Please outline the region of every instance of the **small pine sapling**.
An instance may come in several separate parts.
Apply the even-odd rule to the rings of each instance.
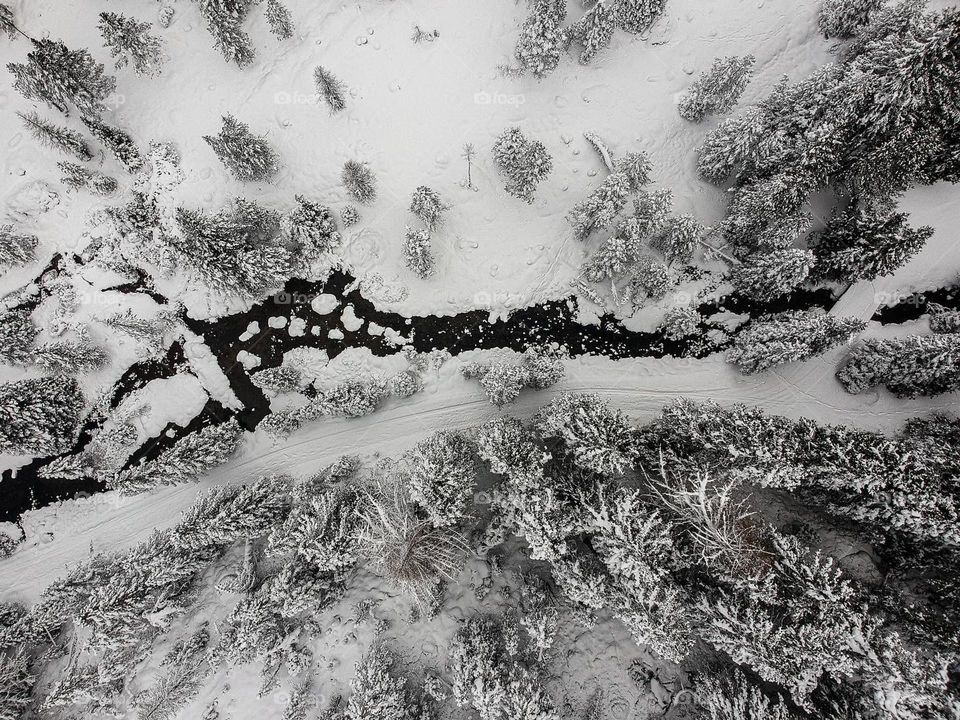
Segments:
[[[807,278],[814,263],[814,256],[811,251],[799,249],[787,249],[764,254],[755,254],[746,258],[744,262],[734,267],[730,273],[730,278],[736,290],[751,298],[762,302],[770,301],[788,294],[802,284]]]
[[[271,31],[278,39],[283,40],[288,39],[293,36],[293,27],[292,18],[288,9],[278,0],[266,0],[264,15],[270,27]]]
[[[83,116],[82,122],[91,133],[107,147],[124,169],[131,173],[135,173],[143,168],[144,158],[130,135],[122,129],[108,125],[95,118]]]
[[[430,233],[424,229],[417,229],[406,226],[403,244],[403,256],[405,265],[423,279],[429,278],[435,272]]]
[[[414,192],[409,210],[425,223],[431,231],[441,225],[443,213],[451,207],[444,203],[436,191],[427,186],[419,186]]]
[[[341,175],[341,180],[351,197],[363,204],[370,204],[376,200],[376,180],[368,165],[354,160],[348,160],[344,165]]]
[[[82,161],[90,160],[93,156],[87,143],[81,134],[66,127],[57,125],[44,119],[35,112],[25,113],[17,113],[25,126],[41,144],[73,156]]]
[[[24,265],[36,259],[36,251],[38,240],[37,236],[16,233],[12,225],[0,225],[0,271],[16,266]]]
[[[682,118],[693,122],[699,122],[709,115],[723,114],[731,110],[746,88],[750,78],[755,59],[751,54],[740,57],[736,56],[716,59],[710,69],[701,74],[678,102],[678,109]]]
[[[229,171],[241,182],[264,181],[272,179],[279,169],[279,161],[275,150],[261,137],[254,135],[246,125],[229,114],[222,117],[222,128],[219,134],[212,136],[204,136],[204,140],[208,143]]]
[[[328,70],[321,66],[317,66],[314,71],[314,78],[316,89],[318,94],[328,105],[332,113],[336,113],[342,111],[345,107],[346,103],[343,83],[332,73]]]
[[[613,222],[625,206],[630,195],[639,192],[642,186],[649,183],[651,166],[648,158],[645,153],[631,153],[616,164],[615,169],[590,196],[576,204],[566,218],[573,225],[575,235],[582,240],[586,239],[593,231],[605,228]]]
[[[505,189],[508,193],[528,203],[532,203],[537,185],[549,175],[553,166],[552,160],[545,146],[539,141],[529,141],[518,127],[512,127],[504,131],[498,138],[493,147],[494,160],[499,172],[507,181]]]
[[[139,23],[134,19],[114,12],[102,12],[100,16],[99,28],[105,44],[111,50],[111,56],[116,58],[115,64],[117,68],[122,68],[132,63],[134,70],[141,75],[153,75],[159,72],[162,61],[160,40],[149,34],[150,23]]]
[[[40,100],[68,115],[70,105],[74,106],[84,115],[95,115],[104,109],[104,102],[116,89],[116,79],[106,74],[104,66],[93,59],[87,50],[71,51],[61,42],[42,39],[32,41],[34,49],[27,55],[27,62],[22,64],[10,63],[7,67],[14,76],[16,89],[27,99]]]

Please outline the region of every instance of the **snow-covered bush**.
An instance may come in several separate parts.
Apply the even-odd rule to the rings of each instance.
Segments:
[[[616,11],[614,5],[614,0],[596,0],[573,25],[568,28],[567,32],[570,41],[579,44],[582,48],[579,58],[580,64],[588,64],[600,50],[608,46],[616,28]]]
[[[837,374],[837,378],[848,392],[856,394],[877,386],[885,386],[898,397],[931,396],[960,390],[960,335],[950,334],[886,339],[867,339],[853,350]]]
[[[435,270],[434,266],[435,262],[432,252],[430,231],[423,229],[416,229],[406,225],[404,234],[403,249],[404,264],[417,275],[425,280],[434,274]]]
[[[532,204],[537,185],[549,175],[553,167],[553,162],[545,146],[538,140],[528,140],[519,127],[511,127],[504,131],[498,138],[493,147],[494,162],[499,172],[506,180],[505,190],[511,195]]]
[[[307,384],[301,371],[291,365],[282,365],[274,368],[269,368],[252,373],[250,379],[255,385],[265,390],[280,394],[301,391]]]
[[[398,373],[389,379],[389,388],[392,395],[401,398],[407,398],[411,397],[423,389],[423,382],[417,373],[411,370],[407,370]]]
[[[272,179],[279,169],[279,159],[275,150],[261,137],[254,135],[248,126],[229,114],[222,116],[222,128],[217,135],[203,137],[230,172],[239,180],[243,182],[266,181]]]
[[[406,486],[412,500],[425,511],[434,525],[438,527],[445,527],[457,524],[463,517],[475,485],[476,477],[474,448],[462,434],[452,431],[441,430],[418,444],[404,456],[407,466]]]
[[[356,666],[356,673],[351,682],[351,695],[342,716],[344,720],[407,720],[430,716],[421,714],[422,710],[418,699],[408,686],[407,681],[395,671],[396,658],[383,646],[377,644]]]
[[[698,331],[702,317],[696,308],[688,306],[675,306],[668,311],[662,323],[662,330],[666,338],[675,341],[680,341],[695,335]]]
[[[372,378],[349,380],[330,388],[319,391],[313,404],[323,409],[324,414],[336,416],[359,417],[372,413],[387,395],[386,382],[377,376]]]
[[[43,38],[39,40],[31,40],[34,49],[27,54],[27,63],[11,63],[6,66],[15,79],[14,86],[26,99],[42,101],[68,115],[70,105],[75,106],[82,116],[95,116],[105,108],[104,102],[116,89],[116,79],[106,74],[104,66],[93,59],[87,50],[71,51],[61,42]]]
[[[0,384],[0,452],[29,455],[44,456],[61,454],[69,449],[75,440],[84,409],[84,398],[76,379],[65,376],[34,378]]]
[[[604,475],[619,475],[633,467],[633,429],[621,412],[612,410],[597,394],[564,394],[555,398],[536,415],[533,426],[541,436],[561,440],[577,465]]]
[[[359,213],[356,207],[352,205],[347,205],[340,211],[341,221],[344,227],[350,227],[356,224],[359,220]]]
[[[528,387],[539,390],[545,389],[562,380],[564,373],[563,356],[538,347],[529,347],[517,362],[499,361],[486,364],[482,363],[469,363],[460,370],[465,378],[478,378],[481,386],[490,401],[499,407],[512,402],[519,396],[521,390]]]
[[[338,231],[333,214],[329,207],[307,199],[300,195],[295,196],[297,206],[289,217],[290,237],[299,245],[299,251],[308,263],[326,253],[333,252],[342,245],[342,237]]]
[[[344,85],[332,72],[321,66],[317,66],[314,71],[314,80],[318,95],[326,102],[332,113],[336,113],[344,109],[346,105]]]
[[[316,566],[301,561],[298,557],[293,557],[276,575],[270,579],[268,585],[271,600],[277,613],[284,618],[295,618],[305,613],[314,614],[322,611],[338,600],[343,595],[344,585],[336,574],[318,569]]]
[[[814,263],[814,255],[810,250],[788,249],[762,254],[755,254],[748,257],[741,263],[731,269],[730,278],[736,290],[751,298],[762,302],[769,301],[790,293],[806,280]]]
[[[82,161],[90,160],[93,156],[85,138],[79,133],[64,126],[57,125],[43,118],[35,112],[25,113],[17,112],[18,116],[31,134],[43,145],[72,156]]]
[[[162,62],[160,40],[149,34],[150,24],[138,22],[134,19],[118,13],[104,12],[99,14],[99,28],[104,40],[105,46],[109,48],[112,56],[116,58],[115,65],[120,68],[132,63],[134,70],[141,75],[150,75],[158,73]]]
[[[521,68],[532,73],[535,77],[540,78],[553,71],[558,65],[567,44],[567,36],[562,26],[566,16],[566,3],[562,0],[531,0],[531,13],[524,22],[521,28],[521,34],[515,49],[515,57]]]
[[[702,73],[681,98],[678,103],[679,114],[685,119],[694,122],[699,122],[709,115],[723,114],[731,110],[746,88],[750,78],[755,59],[751,54],[742,57],[734,56],[721,59],[717,58],[709,70]]]
[[[617,26],[626,31],[635,34],[640,34],[647,30],[664,10],[667,0],[614,0],[614,7]]]
[[[400,485],[390,480],[384,480],[363,492],[359,510],[363,524],[357,535],[361,553],[376,570],[422,605],[429,600],[438,582],[452,579],[459,570],[460,557],[467,548],[460,534],[449,528],[440,528],[419,514]]]
[[[108,485],[124,494],[134,494],[152,489],[159,486],[191,482],[207,471],[225,462],[236,450],[242,440],[242,431],[236,420],[232,418],[221,424],[208,426],[182,439],[153,459],[127,468],[108,480]]]
[[[945,307],[936,303],[928,303],[928,310],[930,315],[929,322],[931,331],[938,334],[960,333],[960,311],[956,310],[949,310]]]
[[[374,202],[376,198],[376,180],[368,165],[354,160],[348,160],[344,165],[341,175],[341,180],[349,195],[360,203],[367,204]]]
[[[814,311],[793,311],[755,321],[737,335],[732,348],[727,356],[727,361],[736,364],[744,373],[757,373],[788,362],[800,361],[823,354],[833,347],[849,342],[866,328],[866,323],[858,319],[839,317]]]
[[[421,185],[417,187],[413,194],[410,207],[410,211],[426,224],[428,228],[432,230],[441,224],[444,212],[450,208],[441,198],[437,192],[429,187]]]

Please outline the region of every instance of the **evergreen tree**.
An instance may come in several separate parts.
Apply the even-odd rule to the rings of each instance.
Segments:
[[[683,340],[696,334],[703,318],[695,308],[687,306],[675,306],[668,311],[662,323],[662,329],[665,337],[674,341]]]
[[[929,322],[931,331],[937,334],[960,333],[960,311],[956,310],[951,310],[941,305],[934,303],[928,303],[928,311],[930,315]]]
[[[34,137],[42,144],[73,156],[82,161],[90,160],[93,156],[85,139],[78,133],[63,126],[59,126],[44,119],[34,112],[26,113],[16,113]]]
[[[57,455],[67,451],[74,442],[82,417],[84,406],[84,399],[76,379],[64,376],[51,376],[0,384],[0,452],[41,456]]]
[[[356,224],[359,220],[359,213],[356,207],[352,205],[346,205],[341,211],[341,220],[345,228],[346,227],[350,227]]]
[[[553,168],[552,160],[545,146],[539,141],[529,141],[518,127],[511,127],[504,131],[498,138],[493,147],[494,161],[500,173],[507,181],[505,189],[508,193],[531,204],[537,185],[549,175]]]
[[[22,648],[13,653],[0,655],[0,720],[18,720],[26,716],[32,701],[32,692],[36,678],[31,671],[27,654]]]
[[[575,205],[566,218],[574,227],[575,236],[584,241],[594,230],[602,229],[611,224],[620,213],[625,205],[629,196],[640,191],[641,187],[649,183],[651,166],[648,158],[645,153],[631,153],[617,163],[616,168],[590,196]]]
[[[214,38],[216,46],[228,62],[234,62],[241,68],[248,66],[253,62],[255,54],[250,37],[240,27],[249,11],[253,0],[197,0],[202,15],[207,24],[207,29]]]
[[[608,405],[596,394],[565,394],[557,397],[548,405],[540,410],[534,420],[534,427],[543,437],[552,437],[561,440],[572,457],[575,464],[582,468],[606,475],[619,475],[634,465],[632,446],[633,430],[622,413],[610,410]]]
[[[615,0],[614,7],[617,26],[630,33],[639,34],[647,30],[664,10],[667,0]]]
[[[90,170],[78,164],[64,161],[57,164],[63,175],[60,181],[70,189],[74,190],[87,189],[98,195],[108,195],[114,193],[118,187],[117,181],[113,178],[96,171]]]
[[[90,372],[103,368],[107,364],[109,357],[104,349],[87,341],[60,341],[41,345],[33,350],[34,362],[49,371],[57,373],[71,375]]]
[[[293,28],[292,19],[289,10],[278,0],[267,0],[264,12],[272,33],[281,40],[288,39],[293,36]]]
[[[83,116],[81,119],[89,131],[108,148],[124,169],[133,174],[143,168],[144,159],[131,136],[125,131],[119,128],[107,125],[96,118]]]
[[[204,136],[204,140],[208,143],[229,171],[241,182],[264,181],[272,179],[279,169],[279,160],[275,151],[264,139],[253,134],[247,125],[241,122],[231,115],[222,116],[222,128],[219,134],[214,136]]]
[[[106,75],[103,65],[96,62],[87,50],[71,51],[62,42],[45,39],[31,40],[34,48],[27,56],[27,62],[23,64],[11,63],[6,67],[15,76],[15,88],[27,99],[42,101],[68,115],[69,105],[75,106],[83,115],[95,115],[104,109],[104,101],[115,91],[116,83],[113,77]]]
[[[580,19],[568,29],[568,38],[583,47],[578,60],[582,64],[588,64],[600,50],[608,46],[616,28],[616,12],[612,0],[609,5],[606,0],[596,0],[592,7],[587,10]]]
[[[333,73],[321,66],[317,66],[314,71],[314,79],[317,92],[324,100],[329,107],[332,113],[337,113],[344,109],[346,105],[344,85]]]
[[[297,195],[296,197],[297,207],[292,213],[289,220],[291,237],[298,245],[302,256],[309,260],[334,251],[342,245],[342,239],[330,208]]]
[[[435,262],[432,253],[430,233],[426,230],[417,230],[407,225],[405,232],[403,246],[403,254],[405,265],[423,279],[429,278],[435,271]]]
[[[125,469],[109,480],[109,485],[124,494],[134,494],[152,489],[159,486],[178,484],[192,481],[211,469],[224,463],[236,450],[242,440],[242,430],[233,418],[222,424],[207,426],[185,437],[153,459]]]
[[[410,211],[425,223],[431,231],[441,224],[443,213],[451,207],[444,203],[437,192],[427,186],[418,186],[413,195],[410,207]]]
[[[33,359],[33,354],[31,349],[39,331],[32,321],[30,312],[25,309],[14,309],[0,312],[0,360],[9,364],[19,366],[29,365]]]
[[[344,720],[407,720],[412,717],[416,717],[411,696],[404,679],[396,674],[394,670],[395,659],[381,644],[372,649],[356,666],[356,674],[351,683],[352,693],[345,708]]]
[[[738,170],[743,169],[750,163],[763,136],[765,117],[760,109],[750,108],[739,115],[722,120],[717,127],[708,133],[703,144],[698,151],[697,169],[701,178],[719,185]]]
[[[455,525],[463,518],[476,481],[474,449],[464,436],[456,432],[441,430],[418,444],[404,456],[408,469],[406,484],[411,500],[424,509],[435,527],[445,527]]]
[[[805,281],[814,263],[813,253],[807,250],[789,249],[764,254],[757,254],[747,257],[744,262],[734,267],[730,273],[730,278],[736,290],[746,296],[762,302],[769,301],[790,293]]]
[[[791,713],[780,695],[775,695],[773,701],[746,678],[740,670],[736,669],[732,673],[725,675],[716,674],[706,675],[697,686],[696,703],[703,711],[702,720],[795,720],[796,716]]]
[[[106,47],[110,49],[112,57],[116,58],[115,64],[118,69],[132,63],[134,70],[140,75],[153,75],[159,72],[162,61],[160,40],[149,33],[150,23],[139,23],[134,19],[114,12],[104,12],[100,14],[99,27]]]
[[[352,160],[348,160],[344,165],[341,175],[341,180],[349,195],[360,203],[369,204],[376,200],[376,180],[372,172],[367,164]]]
[[[848,392],[857,394],[871,388],[883,385],[899,397],[931,396],[960,390],[960,335],[950,334],[888,339],[868,339],[855,348],[837,374],[837,378]]]
[[[346,571],[358,561],[357,533],[359,529],[359,497],[351,489],[333,489],[325,489],[296,504],[286,519],[272,530],[269,539],[268,550],[271,555],[294,557],[310,564],[319,570],[330,573]],[[300,486],[294,488],[294,493],[309,492]]]
[[[760,372],[785,363],[805,360],[822,354],[834,347],[851,341],[853,337],[865,329],[866,323],[855,318],[845,318],[812,311],[792,311],[753,322],[735,338],[734,345],[727,357],[727,361],[736,364],[745,373]]]
[[[873,280],[879,277],[891,275],[921,249],[933,233],[933,228],[926,226],[915,229],[907,225],[907,215],[902,213],[885,213],[869,207],[863,209],[852,206],[845,211],[831,218],[826,227],[815,239],[814,251],[817,257],[816,277],[848,282],[859,280]]]
[[[5,34],[12,39],[19,31],[15,23],[15,17],[11,8],[4,3],[0,3],[0,32]]]
[[[818,26],[826,38],[849,38],[854,36],[859,28],[865,25],[869,22],[871,14],[882,6],[884,0],[821,0],[821,4],[818,17]]]
[[[31,235],[25,235],[14,232],[13,225],[0,225],[0,270],[29,263],[36,259],[36,248],[38,244],[38,237]]]
[[[561,27],[566,17],[566,4],[564,0],[531,0],[531,13],[524,21],[514,54],[521,68],[532,73],[536,78],[541,78],[556,69],[568,42],[566,31]]]
[[[682,118],[693,122],[699,122],[709,115],[723,114],[731,110],[746,88],[756,59],[751,55],[740,57],[734,56],[715,60],[710,70],[703,72],[678,102],[678,109]]]
[[[686,263],[692,260],[695,249],[705,232],[705,227],[695,218],[687,213],[675,217],[669,218],[664,229],[651,240],[651,247],[661,253],[669,264],[676,262]]]

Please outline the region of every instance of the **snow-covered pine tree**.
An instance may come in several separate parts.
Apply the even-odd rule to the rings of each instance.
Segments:
[[[673,285],[673,280],[668,267],[664,263],[647,256],[641,256],[633,269],[629,284],[636,294],[658,300],[664,297]]]
[[[279,159],[275,150],[261,137],[254,135],[248,126],[230,114],[222,116],[222,129],[217,135],[203,137],[231,173],[241,182],[264,181],[272,179],[279,169]]]
[[[74,442],[84,410],[84,398],[76,379],[65,376],[50,376],[0,384],[0,452],[40,456],[56,455],[67,451]]]
[[[514,402],[529,379],[529,374],[527,370],[516,363],[504,362],[495,362],[488,365],[481,365],[477,364],[464,366],[461,371],[465,378],[479,378],[480,384],[490,401],[498,407]]]
[[[518,63],[523,70],[530,72],[537,78],[542,78],[557,67],[568,42],[566,31],[561,27],[566,17],[566,4],[564,0],[531,0],[531,13],[524,21],[514,54]]]
[[[686,263],[692,259],[696,246],[705,233],[705,228],[696,218],[688,214],[682,214],[668,219],[663,230],[653,237],[651,241],[651,247],[661,253],[669,264],[676,262]]]
[[[151,318],[144,318],[136,314],[128,307],[125,311],[111,315],[103,319],[104,324],[135,339],[144,343],[150,350],[159,350],[162,345],[163,337],[174,325],[176,321],[176,314],[168,311],[162,311]]]
[[[348,160],[344,165],[341,174],[341,180],[349,195],[360,203],[369,204],[375,201],[377,193],[375,176],[367,164],[353,160]]]
[[[818,16],[818,26],[825,37],[842,39],[853,37],[861,27],[868,24],[871,14],[883,5],[883,0],[822,0]]]
[[[284,565],[277,574],[269,580],[270,597],[276,612],[284,618],[295,618],[305,613],[314,614],[320,612],[339,600],[343,593],[343,583],[332,573],[319,571],[316,567],[304,562],[298,557],[294,557],[291,561]]]
[[[81,134],[62,126],[57,125],[44,119],[36,112],[22,113],[17,113],[31,134],[43,145],[73,156],[82,161],[90,160],[93,156],[86,141]]]
[[[56,164],[63,174],[60,181],[69,189],[74,190],[87,189],[98,195],[110,195],[117,190],[118,184],[115,179],[100,172],[91,170],[75,163],[62,161]]]
[[[251,374],[251,380],[257,387],[278,394],[301,391],[308,383],[301,371],[291,365],[282,365],[277,367],[264,369]]]
[[[202,15],[207,24],[207,29],[214,38],[216,46],[228,62],[234,62],[241,68],[252,64],[255,54],[250,37],[241,29],[241,25],[253,3],[252,0],[195,0],[199,6]]]
[[[796,720],[781,696],[776,695],[771,699],[755,685],[751,683],[738,668],[727,674],[705,674],[696,687],[696,704],[703,713],[702,720]]]
[[[28,709],[32,702],[32,693],[36,678],[31,671],[28,655],[23,648],[9,654],[0,655],[0,720],[19,720],[25,717]]]
[[[288,39],[293,36],[293,27],[292,18],[288,9],[278,0],[266,0],[264,15],[270,27],[272,33],[281,40]]]
[[[746,296],[761,302],[769,301],[790,293],[805,281],[814,263],[814,255],[810,250],[788,249],[764,254],[749,255],[742,263],[732,268],[730,278],[736,290]]]
[[[943,306],[936,303],[928,303],[929,321],[931,331],[937,334],[960,333],[960,310],[951,310]]]
[[[268,552],[273,556],[294,556],[324,572],[341,574],[355,564],[358,559],[357,533],[359,529],[360,517],[359,496],[350,488],[324,489],[311,494],[309,490],[312,484],[294,487],[294,494],[309,494],[307,498],[297,503],[284,521],[273,528],[268,540]]]
[[[343,720],[407,720],[417,716],[413,700],[405,680],[394,671],[395,657],[382,645],[376,645],[356,666],[356,673],[351,682],[352,692],[344,712]]]
[[[356,207],[352,205],[347,205],[340,212],[341,221],[344,227],[350,227],[356,224],[359,220],[359,213]]]
[[[611,224],[623,209],[630,195],[639,192],[642,186],[650,182],[651,165],[646,154],[641,152],[629,154],[616,164],[616,168],[590,196],[576,204],[566,218],[573,225],[575,235],[581,240],[585,239],[595,230],[602,229]]]
[[[572,26],[567,31],[569,39],[583,47],[578,59],[581,64],[588,64],[600,50],[608,46],[616,28],[616,11],[614,7],[614,0],[596,0]]]
[[[466,438],[458,432],[441,430],[418,444],[404,456],[408,472],[406,480],[407,491],[414,502],[425,510],[434,526],[443,527],[455,525],[463,518],[476,481],[475,450]]]
[[[27,99],[40,100],[68,115],[70,105],[75,106],[82,115],[95,115],[104,109],[104,101],[115,91],[116,83],[114,78],[106,74],[104,66],[93,59],[87,50],[70,51],[62,42],[45,39],[31,40],[34,48],[27,56],[27,62],[22,64],[10,63],[7,67],[14,76],[16,89]]]
[[[812,178],[800,172],[786,171],[738,188],[734,191],[727,216],[720,225],[725,240],[733,245],[738,257],[759,250],[758,243],[761,239],[769,241],[769,232],[786,218],[801,215],[801,208],[806,197],[816,185]]]
[[[332,113],[337,113],[344,109],[346,105],[344,85],[334,74],[322,66],[317,66],[314,71],[314,80],[316,89],[319,96],[326,102]]]
[[[512,127],[505,130],[498,138],[493,147],[493,157],[499,172],[507,181],[505,189],[508,193],[528,203],[532,203],[537,185],[549,175],[553,166],[552,160],[545,146],[539,141],[529,141],[518,127]]]
[[[519,364],[527,370],[528,376],[525,386],[539,391],[551,387],[562,380],[565,374],[564,359],[568,356],[565,349],[556,350],[541,346],[530,346],[524,351]]]
[[[129,467],[108,480],[110,487],[124,494],[134,494],[152,489],[159,486],[190,482],[209,470],[225,462],[236,450],[242,440],[242,431],[237,421],[232,418],[224,423],[208,426],[182,439],[152,460]]]
[[[306,259],[307,263],[327,253],[333,252],[342,245],[342,237],[338,231],[332,212],[329,207],[307,199],[301,195],[296,196],[297,207],[291,214],[289,220],[291,238],[298,244],[300,255]]]
[[[0,33],[6,34],[10,39],[14,38],[18,31],[15,21],[15,17],[11,8],[6,3],[0,3]]]
[[[799,210],[793,213],[785,214],[778,218],[773,219],[753,240],[753,244],[757,252],[770,252],[789,248],[804,234],[811,228],[813,219],[811,214]]]
[[[667,0],[615,0],[614,7],[617,26],[630,33],[639,34],[647,30],[664,10]]]
[[[933,228],[927,226],[912,228],[906,223],[908,215],[903,213],[886,213],[869,207],[864,209],[851,206],[845,211],[831,218],[824,230],[816,235],[814,249],[817,259],[815,274],[819,278],[848,282],[859,280],[871,280],[891,274],[919,252],[933,233]]]
[[[709,115],[724,114],[733,108],[749,83],[755,58],[751,55],[717,58],[710,69],[702,73],[695,82],[691,85],[678,102],[679,115],[690,122],[699,122]]]
[[[788,362],[801,361],[824,353],[834,347],[849,342],[866,328],[865,322],[855,318],[839,317],[815,311],[792,311],[754,321],[736,336],[733,347],[727,355],[727,361],[736,364],[743,373],[757,373]]]
[[[403,256],[405,265],[422,279],[428,278],[434,274],[435,268],[435,262],[432,254],[431,239],[429,231],[425,229],[418,230],[406,225],[404,234],[403,249]]]
[[[36,259],[36,248],[39,240],[36,236],[16,233],[12,225],[0,225],[0,272],[9,268],[26,264]]]
[[[410,211],[425,223],[431,231],[438,227],[442,222],[443,214],[451,207],[443,202],[439,194],[430,187],[421,185],[417,187],[413,194],[410,207]]]
[[[319,390],[313,404],[325,414],[331,416],[360,417],[374,412],[387,395],[386,381],[376,375],[365,378],[351,379],[327,389]]]
[[[665,337],[674,341],[680,341],[695,335],[698,331],[702,317],[694,307],[688,306],[675,306],[668,311],[661,325]]]
[[[32,347],[39,331],[32,321],[30,312],[25,309],[13,309],[0,312],[0,360],[11,365],[20,366],[29,365],[32,361]]]
[[[90,372],[103,368],[110,358],[104,349],[86,340],[75,341],[66,340],[43,344],[35,348],[33,352],[35,363],[51,372],[72,375]]]
[[[154,685],[136,696],[133,702],[141,718],[167,718],[175,716],[181,708],[197,695],[213,668],[207,661],[206,650],[209,639],[209,632],[204,623],[196,632],[185,640],[178,641],[161,663],[165,669]]]
[[[931,396],[960,390],[960,335],[950,334],[886,339],[867,339],[853,350],[836,376],[848,393],[857,394],[871,388],[883,385],[899,397]]]
[[[111,56],[116,58],[115,64],[117,68],[122,68],[132,63],[134,70],[140,75],[153,75],[159,72],[162,61],[160,40],[149,33],[151,27],[150,23],[139,23],[135,19],[114,12],[101,12],[99,18],[99,28],[105,44],[111,50]]]
[[[84,116],[81,119],[89,131],[106,146],[122,166],[130,173],[135,173],[143,168],[144,162],[143,156],[130,135],[122,129],[108,125],[96,118]]]
[[[634,431],[622,413],[613,410],[596,394],[564,394],[555,398],[535,415],[533,426],[541,436],[560,439],[578,466],[606,475],[619,475],[634,465],[632,445]]]
[[[722,120],[717,127],[708,133],[698,152],[697,168],[699,176],[706,181],[718,184],[722,183],[736,171],[741,170],[750,162],[764,134],[765,128],[765,117],[759,108],[751,108],[736,116]]]

